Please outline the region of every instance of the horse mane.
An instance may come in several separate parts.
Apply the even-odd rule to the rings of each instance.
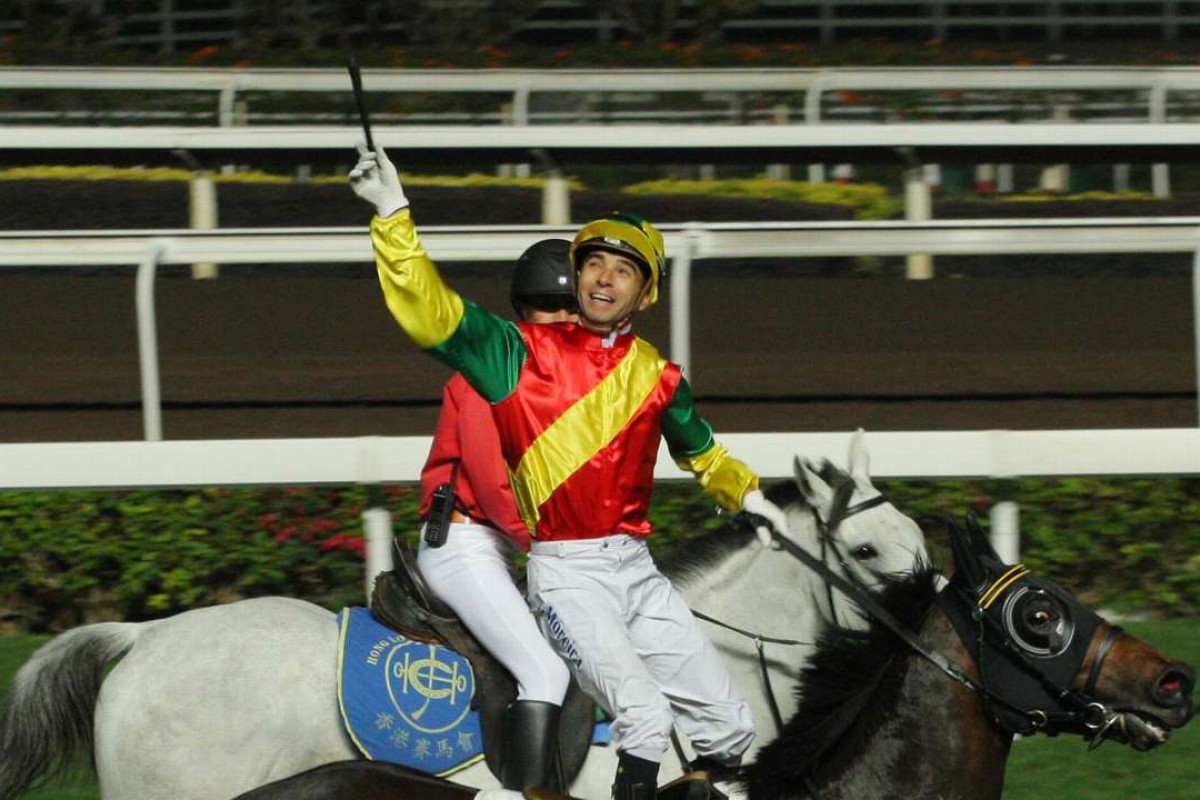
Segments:
[[[904,671],[889,670],[895,660],[912,652],[906,643],[873,617],[866,632],[832,627],[822,633],[796,687],[801,702],[795,715],[785,724],[778,738],[759,751],[756,762],[741,771],[751,797],[804,796],[798,789],[813,778],[832,748],[853,745],[854,722],[869,708],[874,713],[885,713],[892,705],[885,699],[889,689],[897,689]],[[875,598],[909,630],[916,630],[933,605],[937,592],[937,570],[928,565],[919,565],[914,572],[892,578]],[[872,726],[864,725],[857,727],[865,736]]]
[[[660,571],[675,585],[684,585],[690,580],[706,573],[749,544],[756,534],[749,526],[728,522],[716,530],[688,541],[666,556],[656,559]],[[783,510],[792,505],[808,506],[795,481],[787,480],[775,484],[765,490],[765,496]]]

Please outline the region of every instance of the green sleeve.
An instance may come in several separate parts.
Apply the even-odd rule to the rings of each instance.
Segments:
[[[714,441],[712,428],[708,422],[697,414],[693,397],[686,379],[682,378],[662,419],[662,431],[673,459],[689,458],[704,453],[713,446]]]
[[[516,324],[486,311],[469,301],[465,301],[463,316],[457,329],[443,342],[427,349],[428,353],[461,373],[472,387],[491,403],[499,403],[515,390],[527,353],[520,330]]]

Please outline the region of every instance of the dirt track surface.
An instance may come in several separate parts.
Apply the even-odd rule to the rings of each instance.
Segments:
[[[704,412],[719,430],[911,430],[1181,427],[1197,425],[1192,290],[1185,272],[1143,277],[903,279],[829,277],[786,270],[700,268],[693,283],[693,385]],[[159,277],[157,308],[166,438],[249,438],[429,434],[446,369],[419,353],[394,324],[381,301],[371,264],[321,270],[310,268],[224,269],[218,281],[193,281],[182,270]],[[132,269],[97,273],[23,270],[0,273],[0,442],[139,439],[142,434]],[[37,194],[24,193],[19,214],[9,192],[0,196],[5,229],[50,228],[175,226],[176,203],[122,205],[131,193],[86,198],[104,225],[44,214],[32,225],[29,210],[41,207]],[[341,187],[322,187],[320,202],[289,205],[288,223],[262,214],[258,224],[322,225],[365,224],[364,216]],[[448,279],[461,293],[500,313],[507,313],[507,274],[502,268],[448,268]],[[642,335],[669,352],[666,302],[637,322]],[[464,222],[426,196],[430,224]],[[237,225],[232,208],[252,207],[245,196],[222,200],[223,224]],[[749,208],[733,206],[712,214],[728,219],[751,218]],[[678,220],[703,209],[688,207],[659,217]],[[572,209],[582,217],[594,212],[586,202]],[[602,209],[613,198],[591,199]]]

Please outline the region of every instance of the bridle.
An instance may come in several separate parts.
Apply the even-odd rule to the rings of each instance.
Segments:
[[[827,551],[832,551],[844,574],[864,592],[869,590],[849,564],[846,555],[834,538],[838,528],[844,520],[888,502],[882,493],[851,506],[849,502],[855,488],[853,480],[848,477],[844,477],[836,484],[830,508],[829,521],[823,520],[818,509],[814,506],[810,506],[818,534],[821,562],[825,564]],[[838,627],[844,627],[837,615],[837,607],[834,601],[833,585],[825,579],[826,599],[833,624]]]
[[[1089,751],[1099,746],[1109,730],[1124,720],[1124,713],[1091,698],[1113,645],[1123,629],[1110,624],[1096,651],[1081,693],[1072,688],[1070,680],[1054,680],[1014,644],[1011,634],[988,611],[998,598],[1031,580],[1023,564],[1012,567],[979,593],[968,592],[953,583],[936,598],[979,665],[981,679],[977,681],[884,608],[856,575],[834,537],[840,524],[850,517],[888,502],[882,494],[850,506],[849,501],[855,487],[852,480],[845,478],[836,485],[827,521],[813,508],[821,549],[819,559],[774,529],[767,520],[742,513],[734,521],[755,528],[766,524],[776,549],[785,551],[819,575],[825,581],[827,599],[836,625],[838,621],[832,596],[835,589],[854,602],[867,615],[886,627],[916,653],[980,698],[994,724],[1010,733],[1078,733],[1090,742]],[[1003,662],[1034,682],[1043,697],[1051,699],[1055,707],[1035,707],[1023,702],[1024,697],[1004,695],[990,683],[984,652],[1002,656]],[[788,646],[809,645],[813,643],[770,637],[744,630],[694,611],[696,617],[754,640],[767,700],[777,729],[783,729],[782,716],[771,686],[763,644],[767,642]],[[1098,625],[1091,625],[1078,663],[1067,668],[1076,675]],[[832,552],[844,574],[840,575],[826,564],[827,553]],[[810,780],[804,782],[812,800],[819,798]],[[961,625],[965,608],[973,635]]]
[[[820,547],[820,562],[825,572],[817,571],[824,578],[827,600],[833,624],[841,627],[833,597],[834,586],[825,574],[835,574],[826,565],[827,553],[832,552],[842,570],[858,591],[865,593],[870,590],[850,567],[847,557],[834,538],[839,527],[847,519],[888,502],[886,496],[879,494],[853,505],[848,504],[856,486],[850,476],[843,476],[836,484],[831,502],[828,520],[823,519],[818,509],[810,504],[810,510],[814,518]],[[782,715],[771,683],[764,645],[768,643],[786,646],[813,646],[813,642],[767,636],[737,627],[693,609],[693,615],[697,618],[741,635],[752,640],[756,649],[764,691],[777,731],[783,728]],[[754,517],[743,512],[734,517],[734,523],[752,529],[765,525],[772,531],[773,547],[799,558],[793,550],[782,545],[787,540],[774,530],[765,519]],[[796,551],[802,552],[810,559],[814,558],[798,546],[793,545]]]
[[[1091,696],[1115,640],[1122,632],[1118,626],[1110,626],[1096,652],[1082,693],[1072,689],[1069,682],[1053,680],[1013,643],[1011,634],[987,611],[1002,594],[1032,580],[1023,565],[1015,565],[980,592],[966,592],[952,581],[950,590],[938,593],[937,600],[974,656],[984,678],[983,655],[986,647],[1004,657],[1004,662],[1035,682],[1057,708],[1032,708],[1021,702],[1021,698],[1002,695],[986,679],[978,681],[970,677],[955,663],[898,620],[871,595],[834,572],[825,564],[777,532],[773,532],[774,541],[857,603],[865,612],[887,628],[913,650],[949,677],[977,695],[989,710],[993,723],[1010,733],[1079,733],[1091,742],[1089,749],[1095,749],[1109,730],[1125,718],[1124,712],[1094,700]],[[1066,667],[1077,674],[1098,624],[1107,624],[1093,614],[1098,623],[1090,627],[1079,663]],[[974,624],[975,636],[965,635],[958,621],[963,609]],[[817,792],[807,777],[805,783],[809,796],[816,800]]]
[[[977,596],[952,581],[948,590],[939,594],[937,601],[973,657],[981,675],[977,686],[967,686],[979,695],[992,722],[1008,733],[1027,735],[1040,732],[1049,734],[1078,733],[1090,742],[1089,749],[1095,749],[1104,741],[1103,736],[1124,714],[1091,698],[1115,640],[1124,632],[1120,626],[1109,625],[1095,653],[1081,692],[1071,686],[1090,648],[1096,630],[1104,621],[1089,612],[1082,633],[1073,621],[1071,643],[1060,652],[1037,663],[1013,641],[1015,635],[993,612],[999,596],[1007,593],[1013,598],[1023,591],[1044,591],[1023,584],[1030,572],[1020,563],[1001,574],[990,586]],[[1060,597],[1059,602],[1069,607],[1073,604]]]

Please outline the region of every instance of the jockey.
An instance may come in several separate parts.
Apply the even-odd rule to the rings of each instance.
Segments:
[[[474,635],[513,676],[517,684],[517,701],[507,710],[500,780],[505,789],[519,790],[557,784],[553,759],[561,707],[569,684],[569,670],[542,635],[510,573],[509,565],[516,548],[528,551],[531,538],[513,499],[490,404],[471,388],[460,373],[446,384],[433,442],[421,479],[421,518],[429,520],[437,487],[451,485],[452,509],[444,543],[434,544],[421,536],[417,562],[432,591],[455,612]],[[530,246],[516,262],[511,282],[511,299],[515,312],[523,322],[538,324],[573,321],[575,300],[566,240],[547,239]]]
[[[652,530],[647,516],[660,437],[665,438],[676,463],[697,475],[702,487],[725,508],[760,514],[785,533],[787,517],[758,490],[758,477],[713,439],[711,426],[697,414],[681,369],[631,332],[632,316],[656,302],[665,265],[662,234],[641,217],[618,213],[587,223],[571,244],[579,321],[546,325],[513,324],[479,308],[448,288],[420,244],[395,167],[380,148],[370,153],[360,146],[360,160],[349,175],[355,192],[376,207],[371,232],[384,299],[398,324],[427,353],[459,370],[492,407],[517,506],[534,539],[528,569],[530,601],[544,629],[585,690],[609,712],[619,761],[612,794],[618,800],[652,800],[673,724],[677,724],[703,760],[734,767],[755,737],[747,705],[735,692],[727,668],[677,592],[655,566],[645,544]]]

